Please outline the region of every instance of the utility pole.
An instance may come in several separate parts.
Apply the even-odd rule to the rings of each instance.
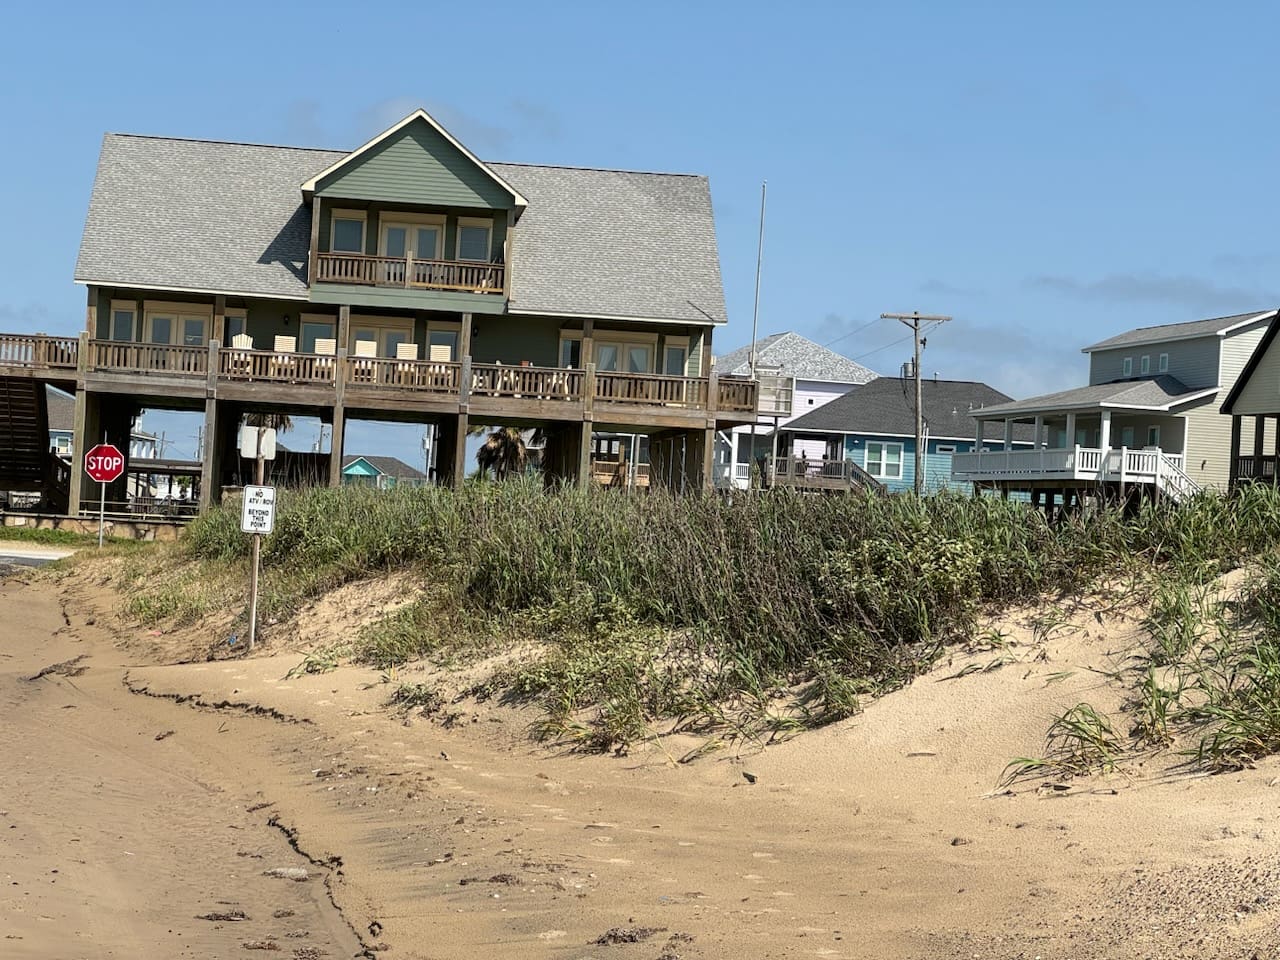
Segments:
[[[756,381],[757,343],[760,289],[767,191],[767,180],[763,180],[761,187],[761,193],[753,315],[753,325],[749,359],[751,380]],[[749,456],[748,489],[751,485],[750,466],[756,462],[756,434],[759,415],[757,402],[757,409],[754,413],[750,429],[751,447]],[[761,487],[765,486],[769,472],[773,470],[775,465],[772,456],[761,478]],[[729,485],[733,485],[736,463],[730,463]],[[776,443],[776,429],[774,439]]]
[[[913,371],[915,395],[915,464],[914,487],[917,497],[924,494],[924,438],[922,404],[921,353],[925,343],[921,337],[921,322],[949,322],[953,317],[941,315],[922,315],[917,311],[909,314],[889,313],[881,313],[881,319],[896,319],[913,330],[914,354]]]

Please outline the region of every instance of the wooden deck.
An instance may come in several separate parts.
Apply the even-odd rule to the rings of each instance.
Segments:
[[[837,492],[847,492],[857,489],[883,490],[883,485],[852,460],[810,460],[785,457],[774,458],[767,480],[770,486],[787,487],[803,490]]]
[[[344,405],[357,408],[401,405],[459,412],[469,407],[488,417],[577,420],[594,407],[601,422],[706,427],[714,419],[744,422],[754,417],[758,383],[744,378],[682,377],[597,371],[590,365],[584,370],[498,364],[350,357],[343,351],[327,355],[208,346],[182,346],[26,335],[0,335],[0,376],[34,376],[52,380],[79,379],[92,390],[186,399],[218,397],[306,406]]]
[[[316,282],[320,282],[426,290],[433,290],[502,295],[506,292],[506,266],[498,263],[420,259],[405,257],[372,256],[346,253],[319,253],[316,257]]]

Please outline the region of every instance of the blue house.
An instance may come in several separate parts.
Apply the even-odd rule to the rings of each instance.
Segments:
[[[811,456],[815,441],[823,442],[825,461],[853,461],[892,492],[913,490],[915,482],[915,437],[914,380],[882,377],[862,385],[787,424],[780,433],[780,456]],[[1011,402],[1007,396],[984,383],[933,379],[922,382],[922,403],[925,443],[924,488],[927,493],[946,489],[968,493],[974,489],[971,483],[951,480],[951,455],[970,452],[979,446],[974,409]],[[1004,449],[1003,424],[985,423],[981,450]],[[1030,449],[1033,445],[1033,425],[1013,424],[1012,447]]]

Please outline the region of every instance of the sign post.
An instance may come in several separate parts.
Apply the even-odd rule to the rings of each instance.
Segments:
[[[100,550],[103,544],[105,513],[105,495],[107,485],[120,477],[124,471],[124,458],[119,449],[113,445],[105,442],[105,437],[104,442],[93,447],[86,453],[84,468],[89,477],[101,484],[98,546]]]
[[[244,488],[241,530],[253,535],[250,588],[248,648],[252,652],[256,639],[257,603],[261,537],[273,531],[276,491],[273,486],[249,485]]]
[[[253,535],[250,583],[249,623],[247,648],[251,653],[256,641],[257,608],[261,537],[273,531],[276,491],[272,486],[264,485],[264,461],[275,457],[275,430],[259,426],[242,428],[241,441],[241,455],[253,454],[255,461],[255,484],[244,487],[241,530]],[[251,428],[254,435],[247,434]]]

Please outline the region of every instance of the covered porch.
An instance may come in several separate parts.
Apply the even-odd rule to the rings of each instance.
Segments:
[[[952,461],[952,478],[1006,491],[1077,490],[1102,487],[1114,488],[1121,496],[1134,487],[1147,487],[1157,495],[1167,495],[1181,501],[1200,489],[1184,470],[1188,436],[1186,416],[1169,409],[1182,399],[1175,390],[1166,402],[1134,402],[1133,389],[1144,384],[1125,382],[972,411],[977,424],[975,452],[955,454]],[[1032,449],[1010,449],[1015,424],[1031,424],[1034,439]],[[981,438],[991,436],[993,423],[1004,433],[1003,450],[984,449]],[[1160,385],[1147,380],[1145,384],[1158,393]]]

